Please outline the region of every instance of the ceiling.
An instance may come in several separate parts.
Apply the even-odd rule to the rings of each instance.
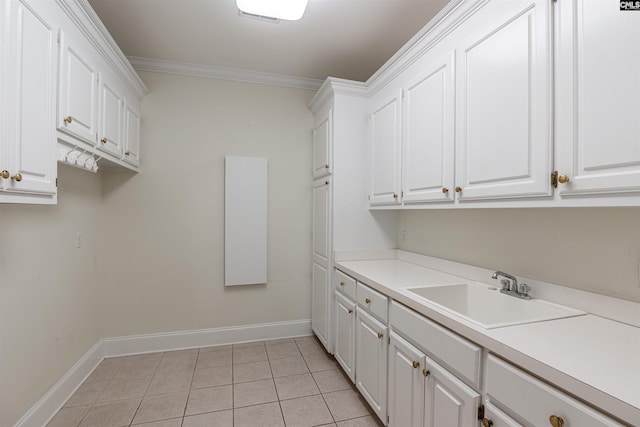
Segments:
[[[449,0],[310,0],[304,16],[300,21],[281,21],[277,24],[240,16],[233,0],[88,0],[119,46],[127,56],[277,74],[323,80],[329,76],[361,81],[365,81],[447,4]]]

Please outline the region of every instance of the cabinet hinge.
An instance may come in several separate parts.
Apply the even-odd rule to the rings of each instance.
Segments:
[[[371,196],[369,195],[367,196],[369,201],[371,200]]]
[[[484,405],[480,405],[478,408],[477,415],[477,419],[480,420],[484,419],[485,417],[485,410]]]
[[[55,183],[57,189],[58,186],[58,179],[57,177]]]
[[[558,186],[558,171],[554,171],[551,175],[551,184],[553,188],[557,188]]]
[[[57,43],[60,44],[61,38],[61,34],[60,30],[58,30],[57,35]]]

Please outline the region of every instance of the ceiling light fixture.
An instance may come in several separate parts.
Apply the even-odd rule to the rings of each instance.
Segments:
[[[242,11],[248,14],[293,21],[298,20],[302,17],[307,6],[308,0],[236,0],[237,7]]]

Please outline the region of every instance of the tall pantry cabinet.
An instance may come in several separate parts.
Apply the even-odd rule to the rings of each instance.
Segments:
[[[366,152],[367,118],[367,94],[364,83],[328,78],[311,102],[310,108],[314,116],[313,141],[313,184],[312,303],[312,329],[329,353],[333,353],[336,333],[333,268],[334,250],[386,249],[395,247],[395,237],[394,212],[372,212],[368,210],[365,156]]]

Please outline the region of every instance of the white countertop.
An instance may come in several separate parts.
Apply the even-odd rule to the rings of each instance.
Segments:
[[[472,270],[478,268],[448,262],[444,264],[450,274],[400,259],[353,260],[343,260],[335,262],[336,267],[358,280],[467,338],[577,397],[633,425],[640,426],[640,328],[589,314],[575,317],[492,329],[486,329],[455,315],[419,297],[403,292],[405,288],[428,285],[469,283]]]

